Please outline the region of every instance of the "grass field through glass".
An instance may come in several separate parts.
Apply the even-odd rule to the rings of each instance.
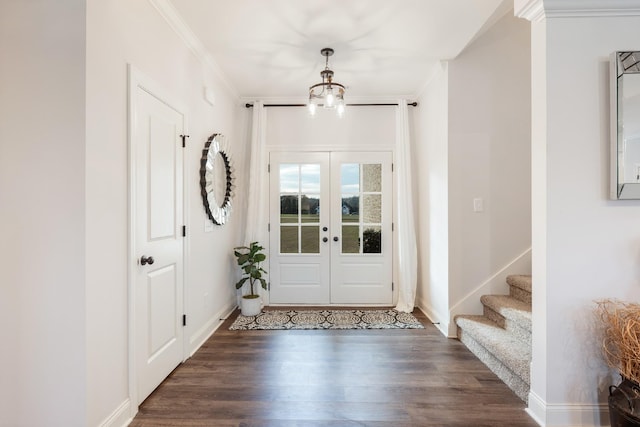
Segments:
[[[300,247],[298,246],[299,240],[298,241],[300,227],[309,228],[313,228],[319,232],[319,226],[315,225],[319,223],[319,215],[315,214],[302,215],[303,223],[312,225],[302,225],[298,224],[298,216],[295,214],[281,214],[280,245],[280,253],[298,253],[307,254],[319,252],[319,241],[320,237],[318,234],[318,239],[312,238],[302,239]],[[342,253],[360,253],[360,229],[359,224],[354,223],[354,215],[346,214],[342,216],[343,223],[347,224],[351,223],[354,225],[346,225],[342,227]],[[310,237],[309,230],[305,230],[302,235]],[[327,231],[327,236],[331,241],[333,236],[328,235]]]

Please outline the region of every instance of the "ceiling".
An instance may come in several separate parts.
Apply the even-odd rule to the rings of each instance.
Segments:
[[[170,0],[179,15],[212,56],[227,80],[243,98],[300,98],[301,103],[306,100],[308,87],[320,81],[320,72],[325,66],[320,50],[325,47],[332,47],[336,53],[328,60],[336,81],[347,86],[347,102],[356,98],[368,99],[416,96],[426,83],[439,60],[455,58],[476,36],[511,9],[513,0]]]

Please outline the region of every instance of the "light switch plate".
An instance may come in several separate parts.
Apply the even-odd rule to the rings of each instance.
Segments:
[[[474,198],[473,201],[473,208],[474,212],[483,212],[484,208],[483,207],[483,199],[481,198]]]

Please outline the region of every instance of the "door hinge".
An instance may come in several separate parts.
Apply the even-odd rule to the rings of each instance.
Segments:
[[[391,170],[393,173],[394,169],[394,163],[391,163]]]
[[[394,282],[392,282],[392,292],[394,289]]]
[[[270,164],[268,164],[268,173],[270,173]]]
[[[267,282],[267,290],[270,291],[270,282]]]
[[[395,231],[395,224],[392,222],[391,226],[392,232]]]
[[[268,223],[268,232],[270,232],[270,223]]]
[[[182,146],[183,148],[186,147],[186,138],[188,138],[191,136],[184,134],[186,135],[180,135],[180,136],[182,139]]]
[[[186,314],[183,314],[182,318],[182,322],[183,326],[186,326],[187,324],[187,318]]]
[[[182,228],[182,236],[185,237],[186,237],[186,225],[183,225]]]

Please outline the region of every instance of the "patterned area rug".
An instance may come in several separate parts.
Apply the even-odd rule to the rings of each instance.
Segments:
[[[392,309],[386,310],[274,310],[264,311],[256,316],[248,316],[238,315],[238,317],[228,330],[280,330],[303,329],[423,329],[424,327],[412,314],[397,311]]]

